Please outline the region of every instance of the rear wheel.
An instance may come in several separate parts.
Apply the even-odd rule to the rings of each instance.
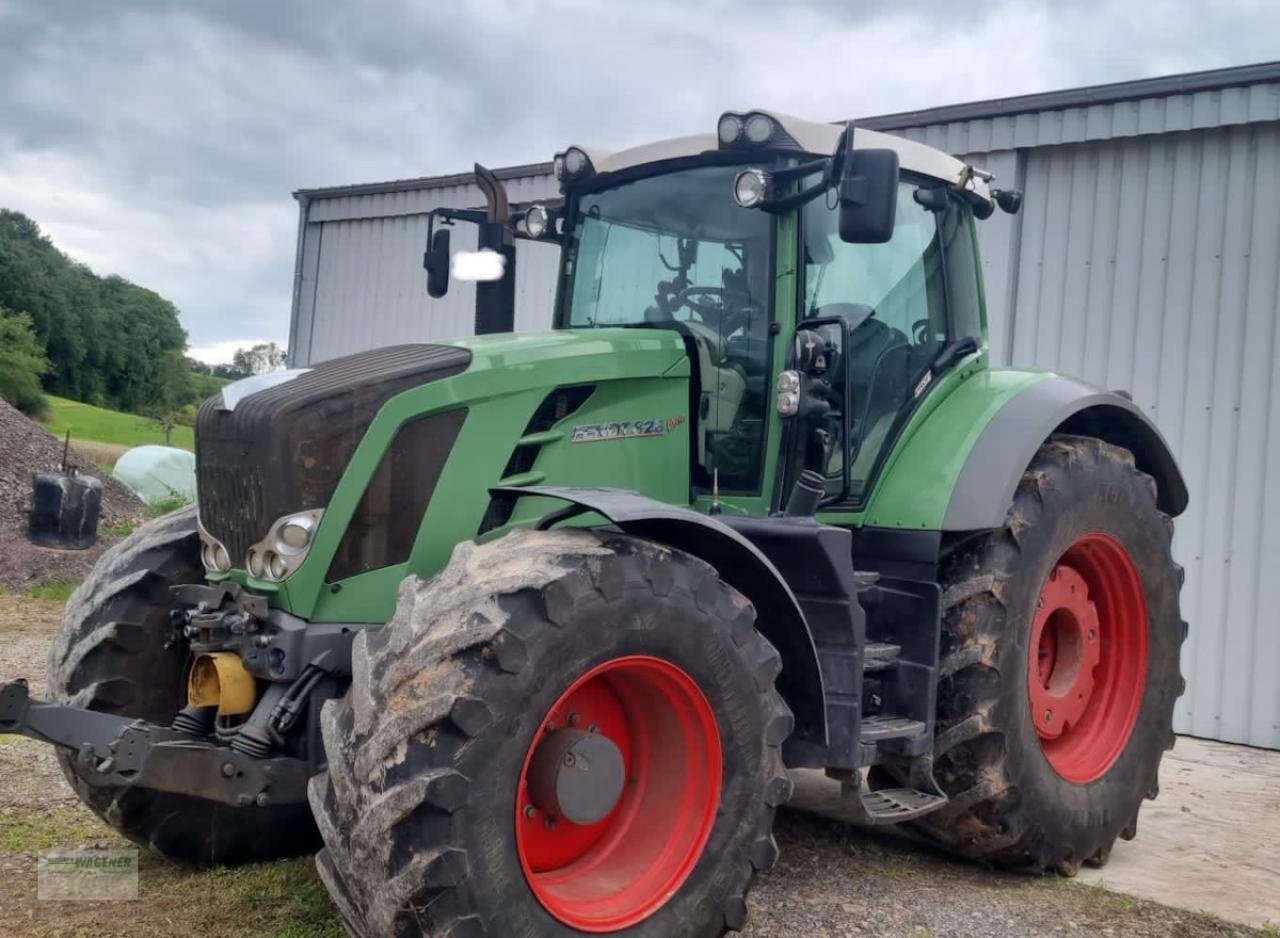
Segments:
[[[778,854],[770,832],[775,807],[791,794],[779,749],[793,722],[773,687],[781,660],[755,629],[753,608],[702,561],[628,537],[582,531],[516,532],[485,546],[459,545],[449,566],[430,582],[405,581],[396,615],[386,628],[360,635],[354,648],[352,688],[346,698],[326,705],[322,720],[329,770],[312,781],[311,800],[326,842],[317,864],[350,929],[357,934],[535,936],[585,932],[652,936],[715,935],[746,924],[745,896],[755,871],[770,867]]]
[[[1136,468],[1131,452],[1091,437],[1058,436],[1045,443],[1025,473],[1003,529],[951,544],[943,562],[944,618],[934,772],[952,802],[913,825],[918,831],[952,849],[1005,866],[1074,873],[1082,862],[1105,863],[1116,837],[1132,838],[1143,797],[1155,798],[1161,754],[1173,745],[1172,710],[1183,686],[1178,655],[1187,630],[1178,610],[1181,570],[1170,556],[1172,522],[1157,509],[1155,482]]]
[[[203,581],[194,507],[188,507],[148,523],[103,554],[88,577],[71,596],[50,651],[48,682],[50,698],[62,703],[137,718],[167,727],[183,705],[186,648],[166,646],[169,635],[170,586]],[[231,864],[300,854],[314,851],[318,838],[306,804],[238,808],[192,797],[133,786],[109,787],[89,785],[73,758],[59,750],[59,763],[77,795],[100,817],[132,841],[150,847],[171,858],[202,865]]]

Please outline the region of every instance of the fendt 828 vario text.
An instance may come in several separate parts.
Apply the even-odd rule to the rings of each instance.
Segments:
[[[776,861],[773,815],[793,791],[787,767],[824,768],[868,823],[898,823],[947,848],[1003,867],[1066,873],[1106,859],[1116,837],[1133,838],[1143,797],[1154,797],[1180,679],[1180,570],[1169,553],[1173,521],[1189,498],[1167,444],[1130,398],[1052,373],[991,367],[975,222],[1021,202],[980,170],[915,142],[758,111],[723,114],[714,132],[613,152],[571,146],[554,159],[562,198],[512,205],[495,175],[476,167],[486,204],[432,211],[424,267],[431,297],[449,289],[452,233],[474,231],[496,278],[476,283],[476,338],[380,349],[233,384],[202,406],[197,423],[198,506],[155,520],[109,551],[71,599],[50,657],[49,702],[31,700],[21,680],[0,686],[0,729],[51,742],[79,796],[113,827],[175,859],[218,865],[311,851],[349,930],[360,936],[716,935],[744,927],[751,879]],[[553,332],[512,335],[516,238],[553,242],[560,251]]]

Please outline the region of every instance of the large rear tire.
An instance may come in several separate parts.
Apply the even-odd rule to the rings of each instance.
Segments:
[[[756,630],[751,605],[696,558],[629,537],[578,530],[519,531],[484,546],[460,544],[447,568],[429,582],[405,580],[391,624],[358,636],[353,653],[353,684],[346,698],[326,704],[321,719],[329,770],[312,780],[310,798],[326,844],[316,863],[350,930],[359,936],[544,936],[594,932],[637,936],[716,935],[746,924],[745,894],[756,871],[771,867],[778,852],[770,832],[775,808],[791,795],[779,750],[794,721],[774,689],[781,659]],[[598,783],[576,789],[568,770],[542,774],[548,766],[576,766],[583,757],[617,788]],[[563,799],[578,798],[547,807],[550,787]]]
[[[170,586],[203,581],[194,506],[151,521],[103,554],[88,577],[71,596],[50,651],[48,681],[50,698],[69,705],[138,718],[167,727],[182,706],[186,653],[181,647],[166,648],[170,630]],[[311,852],[319,843],[314,823],[306,804],[237,808],[196,798],[142,788],[92,786],[85,781],[73,758],[58,752],[63,772],[81,800],[106,822],[129,839],[174,859],[205,866],[262,860]]]
[[[942,566],[944,616],[935,750],[936,776],[952,802],[913,825],[914,829],[948,848],[1006,867],[1074,874],[1081,863],[1104,864],[1117,837],[1133,838],[1142,799],[1156,797],[1162,753],[1173,746],[1172,711],[1184,684],[1179,668],[1180,647],[1187,633],[1178,606],[1183,573],[1171,556],[1172,521],[1157,509],[1155,480],[1137,469],[1131,452],[1094,438],[1057,435],[1041,448],[1022,479],[1003,529],[949,544]]]

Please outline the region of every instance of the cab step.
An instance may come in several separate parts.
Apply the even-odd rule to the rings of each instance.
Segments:
[[[945,795],[929,793],[908,788],[894,788],[869,791],[864,787],[858,793],[862,813],[866,823],[877,825],[902,823],[925,815],[943,806],[949,800]]]
[[[879,642],[869,642],[864,648],[864,672],[875,672],[887,670],[897,665],[900,659],[901,645]]]
[[[861,724],[861,737],[863,742],[877,742],[888,739],[909,738],[917,737],[926,732],[928,728],[924,722],[903,717],[882,714],[864,717]]]

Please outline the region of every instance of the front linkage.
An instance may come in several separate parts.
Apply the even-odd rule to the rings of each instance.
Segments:
[[[285,756],[258,758],[206,739],[196,738],[179,730],[121,716],[52,703],[31,700],[25,679],[0,684],[0,733],[20,734],[73,753],[84,781],[95,787],[137,786],[154,790],[184,794],[239,807],[303,802],[306,798],[306,783],[310,773],[307,760]]]
[[[238,584],[227,582],[209,586],[190,584],[172,587],[174,607],[166,648],[186,644],[192,660],[186,706],[168,727],[126,716],[30,698],[27,681],[17,680],[0,685],[0,733],[23,735],[50,744],[70,754],[83,781],[95,788],[135,787],[189,796],[238,807],[305,803],[307,780],[324,766],[321,747],[312,744],[320,704],[343,691],[350,672],[351,643],[360,626],[314,625],[268,607],[265,598],[245,592]],[[260,695],[257,678],[268,682]]]

